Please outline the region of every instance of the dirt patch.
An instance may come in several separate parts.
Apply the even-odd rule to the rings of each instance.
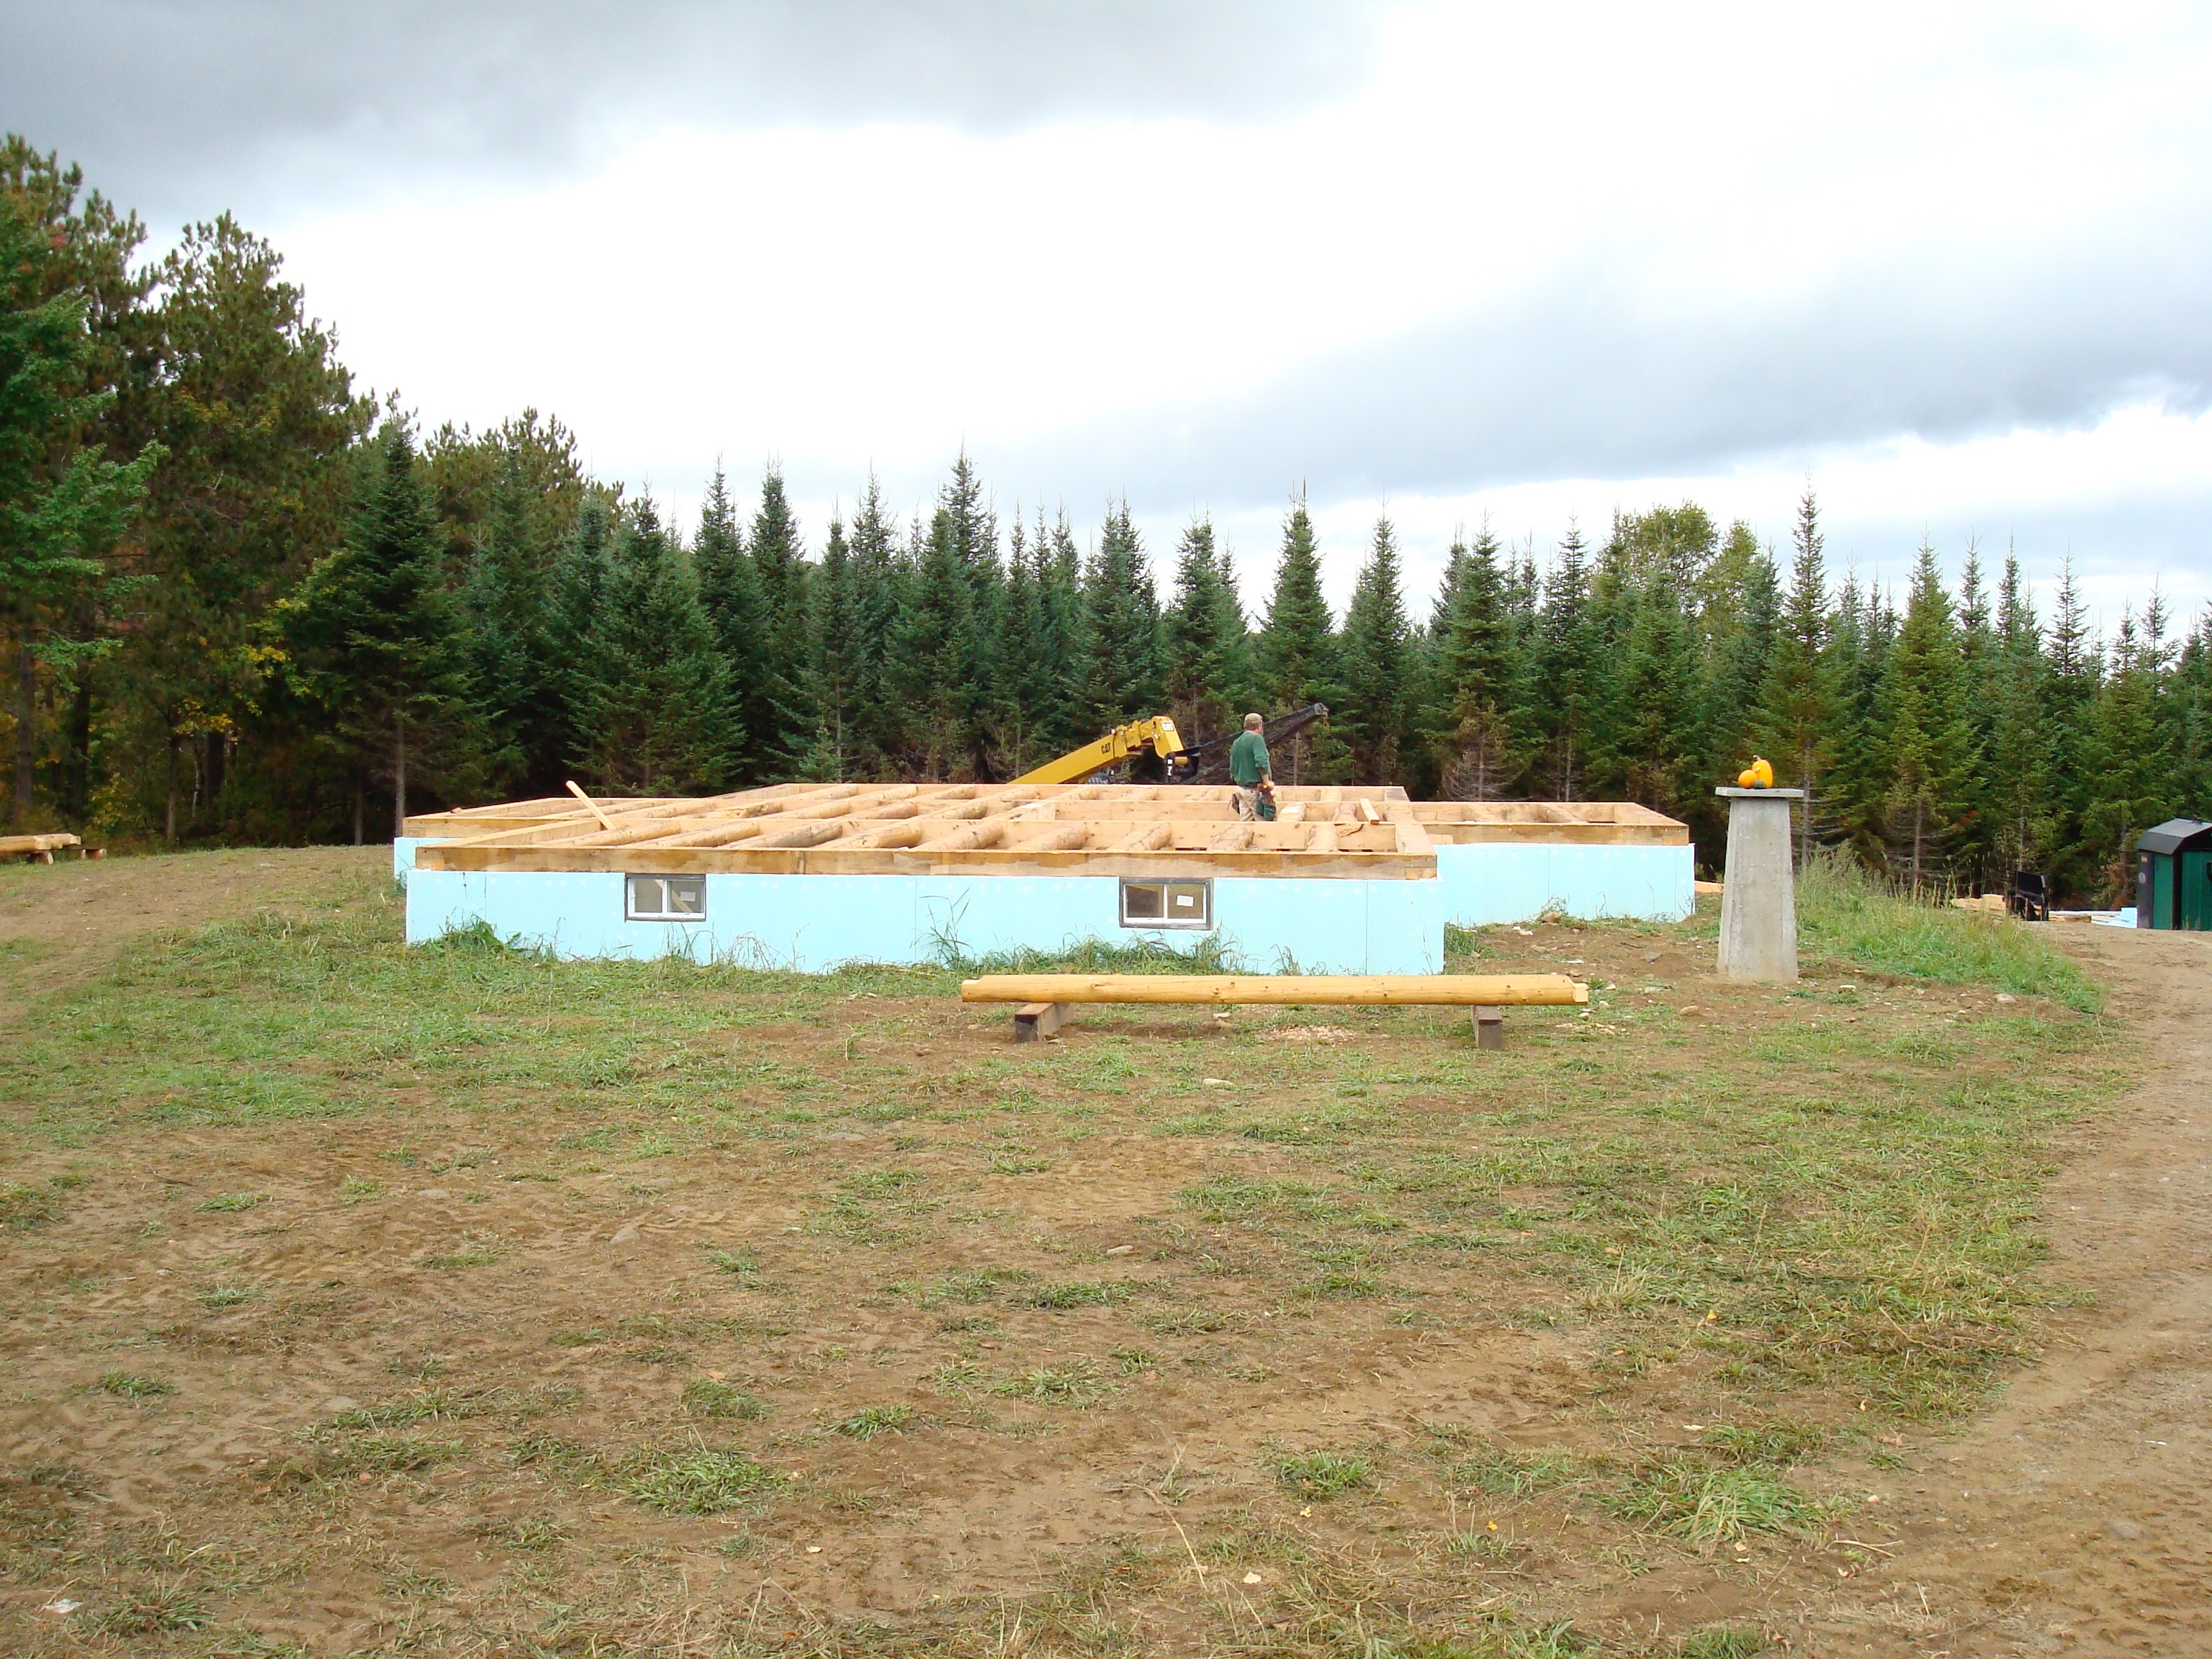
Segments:
[[[1809,1626],[1838,1652],[2178,1656],[2212,1650],[2212,938],[2090,927],[2054,929],[2052,933],[2108,984],[2135,1027],[2130,1042],[2141,1081],[2119,1113],[2072,1138],[2048,1200],[2055,1271],[2089,1298],[2058,1324],[2048,1359],[2013,1382],[1990,1411],[1954,1443],[1929,1447],[1899,1479],[1869,1482],[1885,1492],[1883,1553],[1853,1586],[1838,1585]]]
[[[2182,1296],[2191,1238],[2125,1224],[2179,1124],[2070,1131],[2064,1110],[2105,1064],[2097,1022],[2032,1000],[1822,969],[1795,993],[1720,984],[1699,929],[1541,927],[1486,937],[1481,969],[1567,969],[1601,988],[1591,1009],[1513,1012],[1504,1053],[1484,1054],[1450,1011],[1088,1012],[1055,1043],[1013,1047],[1005,1016],[952,1001],[949,976],[889,973],[821,981],[399,950],[381,854],[313,852],[53,866],[0,890],[18,1036],[9,1105],[0,1460],[1,1632],[22,1652],[371,1651],[1256,1652],[1600,1651],[1752,1653],[1769,1633],[1805,1651],[2014,1651],[2102,1583],[2104,1617],[2142,1620],[2143,1572],[2063,1578],[2021,1510],[1954,1538],[1949,1456],[1993,1446],[1966,1489],[2031,1485],[1993,1460],[2063,1427],[2084,1457],[2099,1448],[2081,1401],[2120,1397],[2162,1349],[2128,1346],[2011,1430],[1996,1426],[2092,1351],[2065,1350],[1962,1441],[1925,1416],[1978,1393],[2010,1351],[2106,1330],[2154,1252]],[[2139,1175],[2061,1177],[2058,1275],[2102,1238],[2097,1304],[2057,1313],[2033,1243],[2045,1158],[2101,1170],[2141,1133]],[[2207,992],[2170,990],[2135,1045],[2182,1043]],[[2194,1502],[2179,1472],[2139,1510],[2101,1508],[2164,1551],[2156,1505]],[[61,886],[114,922],[49,935]],[[167,938],[106,973],[133,925]],[[2135,940],[2085,940],[2130,980]]]

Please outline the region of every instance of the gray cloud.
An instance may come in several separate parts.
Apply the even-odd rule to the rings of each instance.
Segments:
[[[81,161],[106,192],[162,222],[328,191],[386,185],[420,169],[559,171],[586,161],[614,130],[677,119],[731,126],[918,119],[990,131],[1075,115],[1243,118],[1304,107],[1351,89],[1368,67],[1375,10],[1335,0],[411,0],[408,3],[273,0],[191,4],[141,0],[81,0],[68,6],[10,5],[0,13],[0,102],[7,125]]]
[[[1117,421],[1055,437],[1009,459],[1018,472],[1068,479],[1072,496],[1124,491],[1149,508],[1205,499],[1224,507],[1274,500],[1302,481],[1322,500],[1397,491],[1451,492],[1533,480],[1686,474],[1905,434],[1948,441],[2014,428],[2083,427],[2119,405],[2154,399],[2193,413],[2212,403],[2212,214],[2200,207],[2144,234],[2063,250],[1996,249],[1966,270],[1866,269],[1800,299],[1662,319],[1587,268],[1518,305],[1307,364],[1251,393],[1179,412],[1175,421]]]

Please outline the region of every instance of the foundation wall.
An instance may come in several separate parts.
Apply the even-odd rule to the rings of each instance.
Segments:
[[[1622,846],[1497,842],[1437,847],[1444,921],[1466,927],[1532,921],[1549,910],[1579,918],[1680,921],[1694,914],[1694,846]]]
[[[1201,935],[1189,930],[1127,929],[1118,925],[1119,881],[1110,877],[1003,877],[708,875],[705,918],[698,923],[640,922],[624,919],[624,877],[612,872],[457,872],[415,870],[407,879],[407,939],[419,944],[482,920],[501,936],[568,958],[651,959],[670,955],[818,973],[853,961],[917,963],[939,959],[951,945],[969,957],[1028,946],[1049,951],[1096,939],[1113,945],[1150,940],[1187,951]],[[1214,930],[1242,969],[1258,972],[1434,973],[1443,969],[1443,884],[1437,880],[1214,878]]]

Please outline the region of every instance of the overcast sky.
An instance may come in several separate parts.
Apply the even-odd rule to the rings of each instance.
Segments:
[[[1599,533],[1613,512],[1691,497],[1780,543],[1808,477],[1823,497],[1835,562],[1894,578],[1925,533],[1954,564],[1971,537],[2046,579],[2069,550],[2107,623],[2156,582],[2184,613],[2212,596],[2212,9],[2178,6],[1498,7],[1114,0],[1021,3],[185,4],[0,2],[0,121],[64,152],[166,237],[228,207],[278,244],[360,379],[437,422],[489,422],[531,404],[573,425],[596,468],[689,511],[719,455],[744,484],[779,458],[813,531],[876,470],[902,507],[919,507],[964,443],[1007,511],[1042,500],[1091,526],[1108,496],[1127,494],[1164,568],[1177,525],[1201,508],[1233,539],[1252,603],[1264,597],[1285,498],[1303,485],[1324,527],[1339,599],[1386,500],[1424,594],[1456,523],[1549,549],[1572,515]]]

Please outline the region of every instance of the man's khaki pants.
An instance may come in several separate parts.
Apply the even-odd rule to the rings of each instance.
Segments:
[[[1258,817],[1259,790],[1255,787],[1233,786],[1234,803],[1238,819],[1245,821],[1255,821]]]

